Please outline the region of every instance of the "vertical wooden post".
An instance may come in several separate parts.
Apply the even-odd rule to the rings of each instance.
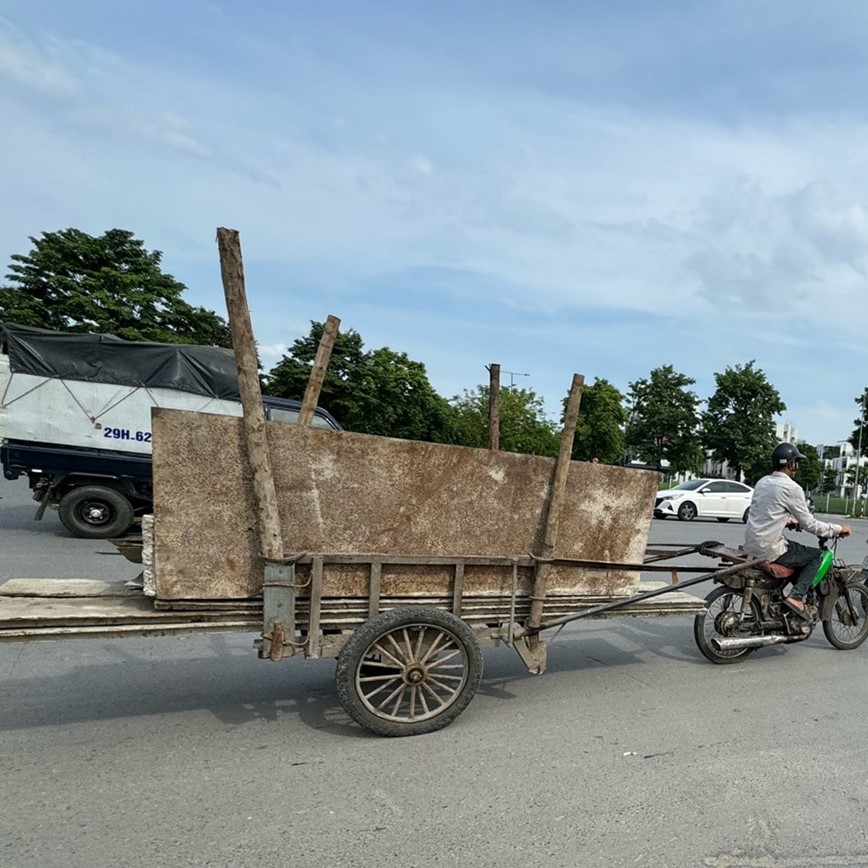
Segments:
[[[493,363],[488,368],[490,375],[489,400],[489,446],[491,450],[495,451],[499,450],[500,423],[499,413],[500,405],[500,365]]]
[[[341,319],[330,315],[325,323],[314,363],[304,395],[298,421],[298,426],[308,426],[312,423],[331,355],[336,339]]]
[[[533,630],[541,625],[546,589],[546,582],[549,565],[544,560],[553,557],[557,541],[558,529],[563,506],[575,432],[585,377],[579,374],[574,374],[567,406],[557,462],[547,513],[542,548],[540,556],[543,560],[537,563],[535,573],[530,613],[527,624],[528,629]],[[537,660],[538,666],[535,672],[540,673],[545,669],[545,646],[541,644],[538,633],[532,633],[529,642],[530,648]]]
[[[261,553],[266,560],[278,560],[284,558],[284,553],[274,481],[270,465],[254,337],[246,295],[240,240],[238,230],[218,228],[217,235],[222,277],[237,368],[242,405],[245,440],[252,471],[259,518]]]

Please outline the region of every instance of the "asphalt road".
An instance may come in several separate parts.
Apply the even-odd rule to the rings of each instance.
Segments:
[[[10,578],[67,578],[130,579],[136,576],[142,568],[127,561],[108,542],[79,539],[71,535],[61,523],[55,510],[47,510],[42,520],[38,522],[33,519],[37,506],[24,478],[9,482],[0,475],[0,582]]]
[[[719,667],[706,662],[694,647],[690,617],[576,623],[566,628],[550,649],[548,672],[531,677],[509,649],[487,650],[483,685],[468,710],[444,732],[394,741],[371,736],[351,723],[336,701],[332,661],[259,662],[248,635],[0,645],[0,864],[6,868],[104,868],[147,866],[378,866],[562,866],[566,868],[638,865],[782,868],[868,865],[868,771],[863,735],[868,704],[867,649],[837,653],[819,634],[800,646],[764,648],[741,664]],[[99,544],[70,539],[55,521],[31,528],[28,496],[6,482],[0,484],[0,566],[2,576],[134,575],[137,570]],[[654,521],[652,542],[740,541],[743,526],[734,523]],[[840,551],[849,562],[862,561],[868,525],[855,521],[856,534]]]

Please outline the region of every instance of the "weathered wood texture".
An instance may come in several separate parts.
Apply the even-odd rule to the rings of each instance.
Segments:
[[[255,497],[254,505],[259,518],[260,553],[267,559],[277,559],[282,556],[283,546],[278,518],[275,490],[265,432],[265,418],[260,387],[255,341],[247,303],[239,233],[233,229],[218,228],[217,235],[224,289],[238,374],[239,390],[243,407],[243,429]]]
[[[270,423],[266,426],[283,538],[291,540],[294,552],[371,553],[435,556],[521,556],[542,551],[544,512],[555,470],[554,459]],[[242,446],[242,424],[237,418],[162,410],[154,410],[155,565],[157,596],[162,599],[215,599],[255,597],[263,591],[251,473]],[[572,461],[555,555],[596,561],[642,563],[658,481],[658,474]],[[548,590],[556,594],[622,595],[638,588],[639,573],[555,567],[549,571]],[[383,566],[379,587],[384,595],[449,593],[455,580],[454,566]],[[367,596],[371,571],[354,565],[334,566],[323,578],[322,597]],[[513,573],[510,567],[466,568],[463,579],[465,594],[510,594]],[[520,576],[521,593],[529,594],[533,578],[529,569]],[[307,582],[310,568],[298,568],[299,582]]]
[[[262,631],[262,600],[236,601],[232,609],[228,601],[212,601],[210,610],[202,602],[195,611],[183,611],[190,601],[177,601],[173,604],[183,610],[157,609],[139,593],[131,592],[121,583],[101,583],[84,580],[10,580],[0,587],[0,641],[25,641],[45,639],[140,636],[235,631]],[[315,638],[319,656],[335,657],[350,633],[369,617],[368,600],[326,598],[322,612],[303,597],[299,600],[298,623],[303,634],[309,632],[313,610],[314,623],[333,631]],[[691,614],[703,610],[703,601],[688,594],[675,592],[600,617]],[[490,630],[485,627],[495,618],[506,619],[510,610],[509,601],[487,599],[476,599],[461,616],[477,631],[480,644],[490,645]],[[547,601],[547,612],[553,617],[587,608],[605,600],[584,595],[579,598],[553,598]],[[381,598],[383,610],[416,602],[447,609],[451,598]],[[520,618],[527,614],[530,601],[526,598],[518,604],[516,615]],[[663,583],[643,583],[642,590],[648,590]]]
[[[329,362],[338,333],[340,323],[340,319],[330,315],[325,323],[313,366],[303,398],[298,420],[298,424],[303,427],[311,424],[313,419],[327,371]]]

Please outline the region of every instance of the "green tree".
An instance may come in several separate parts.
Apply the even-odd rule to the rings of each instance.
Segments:
[[[557,457],[560,447],[560,433],[555,423],[546,417],[543,402],[532,390],[509,387],[501,390],[499,411],[500,427],[500,449],[508,451]],[[457,441],[463,445],[482,447],[489,446],[489,387],[481,385],[452,398],[451,403],[456,412]]]
[[[440,442],[455,442],[454,410],[430,385],[424,364],[412,360],[405,354],[384,347],[366,353],[361,336],[352,329],[337,335],[318,404],[333,414],[347,430],[393,437]],[[309,334],[296,340],[288,352],[265,378],[265,390],[268,394],[297,399],[303,398],[323,330],[323,323],[312,322]]]
[[[820,493],[824,494],[831,493],[837,488],[838,471],[832,467],[828,467],[823,470]]]
[[[582,396],[572,455],[574,459],[588,461],[595,457],[602,463],[615,463],[623,456],[625,449],[624,431],[627,415],[624,405],[624,396],[619,390],[605,379],[596,379],[594,383],[585,387]],[[564,399],[564,413],[568,399]]]
[[[129,231],[114,228],[97,237],[73,228],[56,232],[43,232],[40,238],[30,238],[33,247],[27,255],[12,255],[7,278],[15,285],[0,289],[0,320],[61,331],[91,331],[114,334],[128,340],[232,346],[228,324],[213,311],[192,306],[182,299],[185,286],[160,268],[162,253],[149,250]]]
[[[798,446],[799,451],[806,457],[799,462],[799,469],[794,479],[802,486],[807,494],[817,489],[821,482],[822,472],[818,451],[815,447],[808,444],[802,444]]]
[[[860,416],[853,421],[854,428],[849,438],[849,441],[853,447],[863,453],[868,445],[868,440],[866,440],[866,430],[868,430],[868,388],[866,388],[860,396],[854,399],[860,410]]]
[[[694,384],[695,380],[675,371],[671,364],[652,370],[649,379],[641,379],[629,384],[629,420],[626,433],[627,446],[633,456],[660,467],[665,458],[673,471],[698,471],[702,464],[703,456],[697,431],[699,420],[698,410],[699,398],[686,387]]]
[[[702,415],[702,434],[704,446],[711,450],[714,459],[727,462],[738,479],[743,472],[749,485],[770,471],[770,456],[776,442],[773,417],[787,409],[777,390],[769,383],[764,372],[755,367],[755,360],[739,365],[714,375],[717,387],[708,402],[706,411]]]

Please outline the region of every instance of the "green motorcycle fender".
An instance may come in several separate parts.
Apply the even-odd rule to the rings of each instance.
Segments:
[[[811,586],[814,587],[818,586],[819,584],[827,574],[833,563],[834,558],[832,552],[828,551],[824,551],[822,555],[821,561],[816,573],[812,581]]]

